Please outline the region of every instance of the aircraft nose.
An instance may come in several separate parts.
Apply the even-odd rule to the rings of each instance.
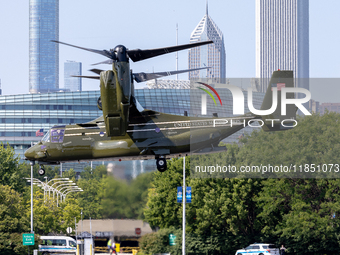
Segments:
[[[30,148],[26,150],[24,154],[26,158],[30,160],[35,159],[35,153],[36,155],[34,147],[30,147]]]
[[[46,157],[47,156],[45,151],[47,146],[38,144],[26,150],[25,154],[24,154],[25,156],[28,160],[41,159]]]

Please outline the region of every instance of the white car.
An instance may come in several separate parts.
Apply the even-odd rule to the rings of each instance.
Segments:
[[[235,255],[278,255],[280,254],[279,249],[276,245],[272,244],[256,243],[254,243],[245,248],[238,250],[237,250]]]

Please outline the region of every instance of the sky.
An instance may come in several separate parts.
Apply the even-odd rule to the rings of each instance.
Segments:
[[[178,24],[178,44],[184,44],[189,43],[191,33],[205,14],[206,10],[206,0],[173,0],[169,1],[151,0],[127,0],[123,1],[111,0],[71,0],[59,0],[60,25],[59,30],[59,41],[95,49],[110,49],[120,44],[124,45],[129,49],[149,49],[176,45],[176,24]],[[10,1],[0,1],[0,76],[3,95],[22,94],[28,93],[29,87],[29,1],[17,0]],[[239,78],[248,77],[255,77],[255,0],[209,0],[208,12],[224,35],[227,60],[227,77]],[[340,78],[340,51],[339,47],[340,35],[338,26],[340,22],[340,0],[309,0],[310,36],[310,77],[323,78]],[[66,46],[60,45],[59,51],[60,57],[59,61],[60,69],[59,79],[60,87],[64,87],[64,63],[68,60],[83,62],[83,75],[92,75],[87,70],[93,68],[92,64],[106,60],[103,56]],[[156,72],[176,70],[175,52],[136,63],[131,62],[131,67],[134,72]],[[95,80],[83,79],[83,90],[99,90],[99,83]],[[188,69],[188,51],[179,52],[179,69]],[[318,97],[320,88],[311,88],[312,98]],[[340,95],[340,83],[338,88],[332,87],[332,95]],[[178,79],[188,79],[188,74],[181,74]],[[110,69],[110,65],[101,65],[96,68]]]

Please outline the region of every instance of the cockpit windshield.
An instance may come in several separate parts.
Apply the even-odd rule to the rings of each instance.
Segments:
[[[50,131],[49,131],[43,136],[42,141],[47,142],[51,141],[50,140]]]

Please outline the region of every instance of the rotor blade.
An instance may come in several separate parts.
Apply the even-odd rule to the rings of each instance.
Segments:
[[[101,76],[79,76],[73,75],[75,76],[72,75],[71,77],[87,78],[92,79],[98,79],[99,81],[100,77]]]
[[[161,55],[178,51],[191,48],[213,43],[213,41],[204,41],[206,42],[201,42],[188,44],[175,46],[162,48],[146,50],[137,49],[133,50],[127,50],[128,55],[130,59],[135,62],[146,59],[154,57]]]
[[[50,40],[53,42],[62,44],[73,47],[88,51],[95,53],[100,54],[111,59],[115,60],[115,55],[110,53],[109,51],[105,50],[99,50],[87,48],[81,47],[74,45],[73,45],[66,43],[54,40]]]
[[[97,63],[91,65],[107,64],[112,64],[114,61],[111,59]]]
[[[100,75],[100,73],[104,70],[98,69],[91,69],[88,71],[90,71],[99,75]]]
[[[177,74],[194,71],[199,70],[212,68],[210,67],[203,67],[201,68],[191,69],[176,71],[161,72],[153,73],[143,73],[145,72],[137,73],[133,73],[134,78],[136,82],[143,82],[154,79]]]

